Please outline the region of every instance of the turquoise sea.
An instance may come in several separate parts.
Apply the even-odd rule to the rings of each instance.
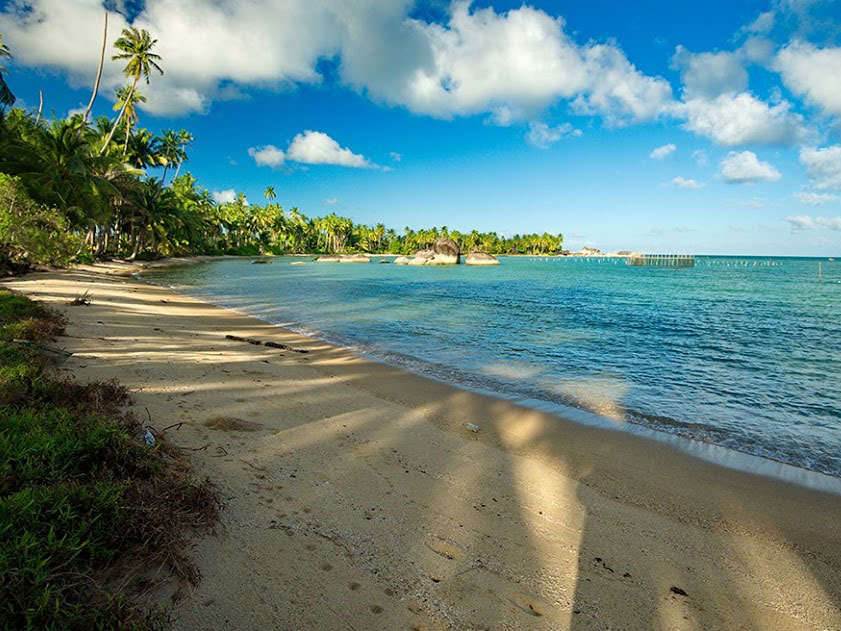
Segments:
[[[841,261],[802,258],[698,257],[694,269],[631,268],[621,259],[592,259],[507,257],[499,267],[413,267],[373,264],[289,263],[307,259],[279,257],[270,265],[253,265],[250,259],[224,259],[198,265],[147,271],[142,277],[192,295],[446,381],[507,396],[585,410],[595,415],[724,447],[841,478]]]

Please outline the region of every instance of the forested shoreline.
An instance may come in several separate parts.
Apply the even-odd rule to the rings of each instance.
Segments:
[[[30,112],[14,107],[15,99],[4,69],[0,67],[0,253],[0,267],[24,269],[33,265],[65,265],[112,258],[143,259],[190,255],[239,255],[355,252],[405,254],[429,247],[440,237],[449,237],[464,251],[481,251],[494,254],[549,254],[562,252],[563,236],[548,233],[505,236],[492,232],[448,230],[447,226],[418,229],[404,227],[400,232],[381,223],[371,226],[334,214],[311,218],[295,207],[286,210],[277,201],[274,186],[266,186],[264,203],[257,203],[239,192],[232,201],[220,203],[188,172],[182,174],[194,136],[187,130],[164,130],[158,135],[139,125],[139,107],[146,99],[137,85],[150,82],[155,74],[163,74],[162,61],[154,51],[157,42],[146,30],[125,29],[113,44],[115,52],[110,61],[125,61],[123,72],[128,82],[115,92],[114,119],[103,116],[90,119],[106,54],[107,21],[97,82],[86,112],[48,120],[40,111]],[[0,39],[0,56],[13,56]]]

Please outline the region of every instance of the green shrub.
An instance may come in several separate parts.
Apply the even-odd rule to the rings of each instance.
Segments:
[[[80,249],[82,244],[78,236],[71,234],[68,223],[62,213],[56,209],[38,205],[28,196],[18,178],[0,172],[0,247],[5,259],[13,265],[52,265],[63,266],[69,263]]]

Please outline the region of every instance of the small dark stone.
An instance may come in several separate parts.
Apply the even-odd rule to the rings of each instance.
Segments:
[[[683,596],[688,596],[687,592],[680,588],[675,586],[673,586],[669,589],[671,593]]]

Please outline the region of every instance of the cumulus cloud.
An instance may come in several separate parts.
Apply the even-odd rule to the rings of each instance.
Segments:
[[[691,189],[696,190],[702,188],[705,184],[700,183],[693,179],[688,179],[681,176],[676,176],[678,177],[673,178],[670,183],[675,186],[680,188]]]
[[[712,52],[692,53],[682,46],[677,46],[676,51],[672,58],[672,67],[680,71],[683,84],[684,94],[689,98],[714,98],[725,93],[741,92],[748,86],[748,75],[745,69],[742,54],[735,52]]]
[[[841,217],[813,217],[806,215],[790,215],[783,218],[791,225],[793,230],[803,230],[821,228],[827,228],[836,231],[841,231]]]
[[[670,155],[676,151],[678,147],[674,144],[670,143],[669,144],[663,145],[656,148],[650,152],[649,157],[653,159],[660,160]]]
[[[800,162],[806,167],[812,186],[818,189],[841,189],[841,145],[834,145],[823,148],[801,148],[799,155]]]
[[[258,166],[267,166],[274,168],[282,165],[285,160],[285,155],[284,151],[272,145],[267,145],[263,147],[253,147],[248,149],[248,153],[254,160]]]
[[[402,160],[402,156],[400,153],[391,151],[390,154],[391,159],[396,162],[400,162]]]
[[[346,148],[342,148],[333,138],[322,132],[307,130],[294,137],[287,150],[287,157],[291,160],[305,164],[324,164],[337,165],[356,168],[372,168],[377,167],[366,159],[363,155],[357,154]]]
[[[526,138],[529,143],[538,148],[545,149],[562,138],[570,136],[576,137],[580,137],[582,134],[581,130],[575,128],[569,123],[565,123],[555,126],[551,126],[542,122],[533,122],[529,124],[529,130],[526,135]]]
[[[834,202],[841,200],[841,198],[837,195],[826,193],[802,192],[795,192],[794,197],[803,204],[814,206],[818,206]]]
[[[737,94],[723,94],[713,99],[691,99],[682,104],[679,109],[686,118],[685,129],[709,138],[725,146],[735,146],[748,144],[763,145],[790,145],[805,135],[802,116],[792,112],[790,103],[783,101],[773,107],[745,92]]]
[[[781,49],[776,58],[775,68],[780,74],[786,86],[795,93],[805,97],[808,101],[822,108],[826,113],[836,116],[841,116],[841,47],[818,48],[808,42],[796,41]]]
[[[312,165],[327,164],[358,168],[382,168],[368,160],[362,155],[353,153],[350,149],[341,147],[338,142],[325,133],[317,131],[307,130],[296,135],[290,143],[285,151],[271,144],[261,147],[252,147],[248,149],[248,153],[258,166],[268,166],[272,168],[276,168],[289,161]]]
[[[334,205],[339,201],[338,198],[332,197],[334,198],[328,198],[324,200],[325,204],[328,205]]]
[[[740,153],[732,152],[721,162],[721,175],[728,183],[748,184],[763,181],[777,181],[783,176],[770,163],[759,161],[755,153],[748,151],[744,151]]]
[[[692,152],[692,157],[696,163],[699,167],[703,167],[707,165],[708,161],[708,156],[706,151],[700,149]]]
[[[572,104],[573,110],[580,114],[601,114],[609,125],[617,126],[629,123],[654,120],[661,115],[669,112],[673,102],[671,85],[662,78],[648,76],[638,70],[617,47],[610,45],[594,45],[584,49],[583,54],[586,70],[590,78],[588,89],[578,96]]]
[[[575,100],[578,109],[604,115],[611,124],[657,118],[671,100],[671,89],[667,81],[642,74],[615,44],[578,44],[564,31],[564,20],[525,5],[505,12],[471,7],[470,1],[454,1],[444,22],[430,22],[409,16],[415,2],[368,0],[346,3],[303,0],[146,0],[132,24],[149,30],[157,39],[165,73],[144,90],[148,100],[143,109],[163,115],[205,110],[212,100],[240,98],[247,87],[278,87],[323,81],[316,64],[323,58],[339,59],[339,81],[379,101],[406,107],[413,112],[441,117],[487,113],[498,123],[529,119],[548,105],[563,99]],[[76,85],[90,85],[95,74],[103,13],[99,0],[32,0],[11,3],[0,11],[0,30],[21,64],[46,67],[65,72]],[[103,80],[106,93],[124,81],[117,63],[107,63]],[[111,11],[109,39],[127,25],[123,15]]]
[[[212,191],[211,195],[214,200],[215,201],[220,204],[229,203],[233,203],[236,198],[236,191],[232,188],[219,191]]]

